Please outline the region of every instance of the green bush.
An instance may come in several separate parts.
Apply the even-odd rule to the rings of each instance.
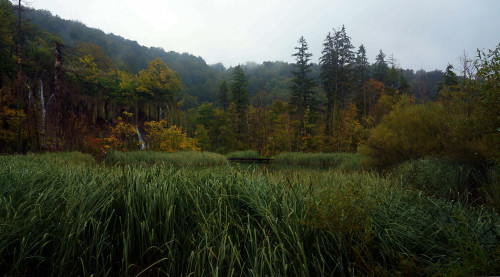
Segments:
[[[471,110],[463,107],[463,99],[456,95],[462,95],[457,92],[452,99],[454,104],[444,104],[434,103],[423,105],[405,106],[401,107],[397,106],[387,115],[383,117],[379,125],[371,129],[369,137],[365,144],[359,147],[359,152],[369,158],[368,162],[377,167],[387,168],[408,160],[414,160],[431,156],[446,157],[464,163],[470,163],[479,166],[491,166],[500,155],[499,141],[500,137],[500,132],[491,127],[490,119],[483,117],[484,111],[477,107]]]
[[[365,145],[360,148],[360,153],[369,157],[369,162],[378,167],[388,167],[403,162],[407,160],[416,159],[439,154],[443,152],[443,135],[446,131],[445,124],[445,113],[443,108],[437,104],[430,104],[428,105],[422,105],[399,107],[395,107],[388,115],[384,116],[379,124],[370,131],[370,136]]]

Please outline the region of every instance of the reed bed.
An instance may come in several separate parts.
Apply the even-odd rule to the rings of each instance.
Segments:
[[[392,171],[394,175],[398,177],[403,184],[416,190],[422,191],[434,197],[443,197],[452,200],[465,201],[465,202],[478,200],[479,195],[484,197],[479,190],[486,189],[494,183],[493,177],[486,168],[479,168],[446,160],[433,157],[422,158],[422,159],[407,161],[395,167]]]
[[[394,180],[374,173],[309,170],[258,171],[240,170],[229,165],[209,168],[173,167],[165,163],[110,165],[87,162],[80,154],[0,157],[0,275],[73,276],[77,275],[174,276],[314,276],[337,275],[440,274],[491,275],[499,272],[499,246],[500,230],[498,214],[482,207],[473,207],[432,198],[425,194],[406,189]]]
[[[209,152],[187,151],[183,151],[171,153],[165,152],[143,151],[124,152],[116,151],[108,151],[104,157],[104,161],[108,164],[137,164],[141,163],[150,164],[154,164],[163,163],[171,165],[190,166],[212,166],[229,164],[225,156],[220,154]]]
[[[244,151],[237,151],[229,153],[225,156],[228,158],[247,159],[254,159],[261,158],[261,157],[256,151],[252,150],[246,150]]]
[[[279,164],[309,166],[332,167],[341,170],[345,170],[352,171],[359,170],[363,169],[364,159],[361,155],[353,153],[315,153],[287,152],[285,153],[281,153],[277,155],[274,160],[274,163]]]

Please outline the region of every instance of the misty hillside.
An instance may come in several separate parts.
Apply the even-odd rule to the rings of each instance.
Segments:
[[[147,67],[152,60],[159,57],[173,69],[179,73],[184,87],[184,92],[199,98],[199,101],[208,101],[213,100],[213,96],[210,91],[216,87],[213,81],[220,74],[207,65],[203,58],[186,53],[168,52],[160,48],[142,46],[137,42],[112,34],[106,34],[102,31],[98,29],[88,27],[80,22],[63,19],[57,16],[52,15],[49,11],[29,9],[26,13],[26,16],[30,22],[49,32],[53,33],[60,37],[65,45],[69,48],[78,50],[78,45],[82,43],[92,43],[102,48],[104,52],[120,70],[127,71],[136,74],[141,70]]]
[[[215,102],[218,86],[222,80],[231,78],[229,70],[221,64],[208,65],[202,57],[197,57],[188,53],[179,53],[172,51],[166,51],[160,47],[148,47],[140,45],[137,41],[133,41],[111,33],[107,34],[98,29],[88,27],[83,23],[76,21],[63,19],[56,15],[52,15],[51,11],[29,9],[26,15],[29,21],[43,29],[60,37],[66,46],[78,50],[78,45],[82,43],[91,43],[101,47],[104,52],[118,68],[135,74],[146,67],[151,61],[157,57],[161,58],[168,66],[179,73],[183,86],[183,90],[179,96],[185,100],[185,108],[195,107],[204,102]],[[266,62],[260,64],[242,61],[249,83],[248,91],[253,103],[268,105],[275,99],[286,100],[290,97],[289,89],[292,76],[293,65],[285,62]],[[407,68],[403,73],[410,84],[418,84],[425,81],[425,87],[419,86],[421,91],[417,91],[417,85],[411,86],[411,92],[417,96],[424,95],[426,99],[432,99],[437,93],[437,84],[443,80],[443,71],[436,71],[426,72],[422,70],[415,71]],[[313,68],[312,76],[318,81],[320,68],[315,64]]]
[[[141,70],[147,67],[152,60],[159,57],[170,67],[179,73],[184,89],[182,95],[191,105],[195,106],[204,102],[215,102],[217,89],[220,82],[231,77],[226,68],[221,64],[207,65],[203,58],[186,53],[181,54],[173,51],[167,51],[158,47],[145,47],[134,41],[112,34],[107,34],[98,29],[88,27],[81,22],[63,19],[56,15],[52,15],[50,11],[29,9],[26,15],[30,22],[49,32],[53,33],[62,39],[64,45],[71,49],[78,50],[78,46],[83,43],[91,43],[101,47],[104,52],[119,69],[136,74]],[[253,96],[260,92],[261,98],[264,91],[266,92],[265,101],[268,105],[272,99],[280,99],[285,100],[289,97],[288,82],[292,75],[293,65],[282,62],[265,62],[264,64],[246,63],[244,67],[249,79],[249,94]],[[316,72],[316,77],[320,74]]]

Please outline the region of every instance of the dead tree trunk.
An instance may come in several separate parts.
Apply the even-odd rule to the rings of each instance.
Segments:
[[[18,37],[17,48],[18,63],[17,82],[16,90],[17,102],[17,109],[20,110],[22,109],[22,102],[23,98],[22,91],[22,69],[21,65],[22,57],[22,50],[21,46],[22,42],[21,37],[22,34],[21,29],[21,0],[19,0],[18,5],[18,12],[17,33]],[[22,124],[18,124],[17,129],[17,151],[20,152],[22,151]]]
[[[61,52],[61,44],[55,41],[55,69],[54,82],[55,88],[54,92],[56,112],[54,119],[55,127],[55,144],[56,142],[55,148],[62,151],[62,146],[61,141],[63,134],[61,129],[61,125],[62,125],[60,121],[62,120],[61,113],[61,107],[63,98],[61,94],[62,65]]]

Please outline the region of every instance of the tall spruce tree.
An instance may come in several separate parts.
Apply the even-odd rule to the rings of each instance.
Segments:
[[[327,117],[330,117],[337,96],[338,86],[337,78],[338,74],[338,45],[335,45],[334,35],[329,32],[326,37],[323,45],[324,47],[319,61],[321,68],[320,76],[322,87],[326,95],[327,99]]]
[[[332,118],[335,108],[342,108],[347,106],[347,102],[350,100],[351,96],[353,81],[354,58],[353,47],[350,41],[350,37],[346,33],[345,28],[343,25],[338,31],[333,28],[333,33],[328,33],[323,45],[324,47],[320,61],[321,70],[320,75],[322,87],[327,97],[326,110],[326,125],[325,131],[326,137],[332,136]]]
[[[232,100],[236,107],[238,126],[237,131],[240,139],[243,140],[244,136],[246,132],[246,114],[249,103],[249,99],[247,87],[248,83],[245,73],[240,64],[233,69],[232,78],[231,90],[232,96]]]
[[[366,55],[366,51],[365,46],[361,44],[356,54],[355,70],[356,72],[356,91],[362,93],[363,103],[363,113],[366,117],[367,110],[366,103],[366,86],[363,85],[368,81],[369,77],[369,63]]]
[[[336,103],[343,107],[347,103],[352,86],[353,69],[353,65],[355,61],[353,47],[350,41],[350,37],[346,33],[345,28],[343,25],[341,29],[328,34],[323,45],[324,47],[320,61],[321,71],[320,76],[322,85],[328,99],[327,108],[327,114],[331,113],[335,104]]]
[[[312,70],[312,64],[310,61],[312,54],[307,52],[308,46],[303,36],[298,40],[300,46],[294,48],[299,51],[293,55],[296,59],[296,63],[294,64],[295,70],[292,72],[293,76],[291,88],[292,94],[290,101],[291,106],[294,108],[299,115],[303,115],[308,107],[312,110],[316,110],[316,100],[314,96],[314,92],[315,82],[313,78],[308,75]]]
[[[353,51],[354,47],[351,43],[350,38],[346,33],[344,25],[340,30],[336,32],[336,38],[338,38],[339,52],[338,50],[339,58],[339,67],[340,73],[338,77],[339,85],[339,93],[341,102],[340,103],[342,108],[347,108],[349,102],[352,98],[353,72],[355,60],[355,55]]]
[[[372,75],[374,79],[383,83],[386,84],[388,76],[388,72],[389,68],[387,63],[385,60],[386,55],[384,54],[382,50],[380,50],[378,55],[377,55],[375,63],[373,66],[373,73]]]
[[[223,110],[226,111],[229,106],[230,102],[229,97],[229,89],[226,81],[224,79],[219,86],[218,95],[218,101]]]

